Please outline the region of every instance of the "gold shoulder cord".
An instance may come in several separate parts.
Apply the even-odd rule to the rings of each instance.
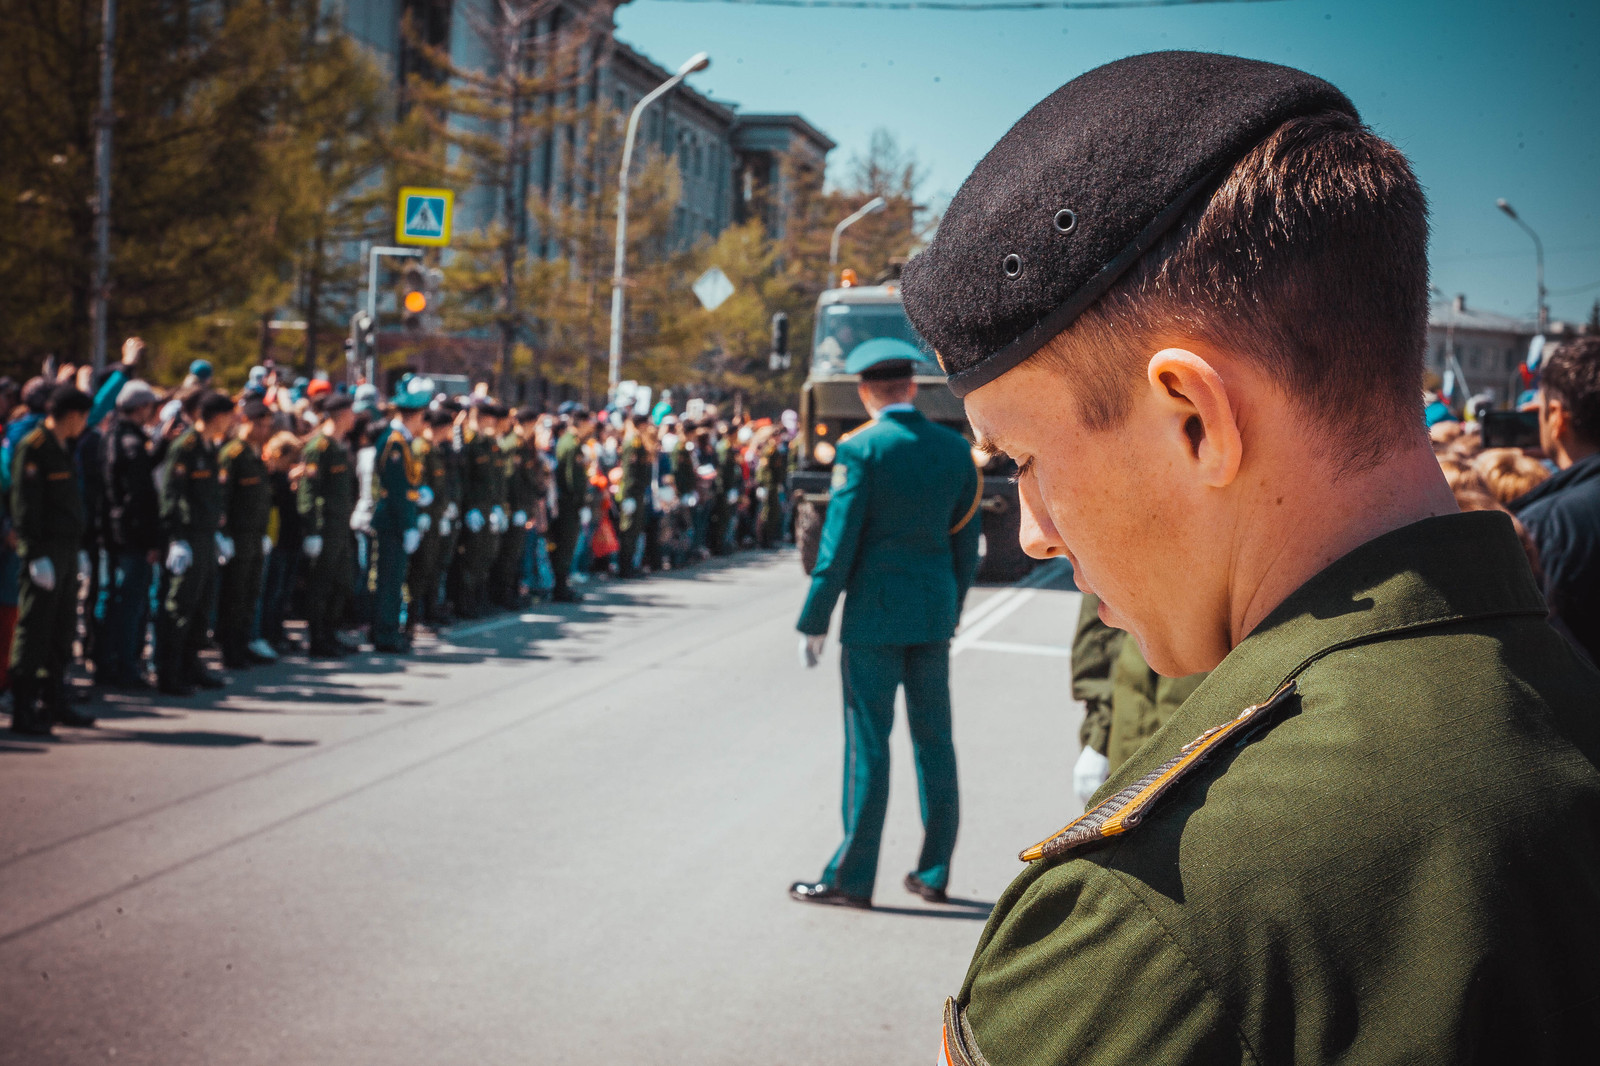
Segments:
[[[981,505],[983,494],[983,478],[981,470],[977,470],[976,489],[972,503],[963,517],[949,531],[949,535],[954,536],[967,526],[976,515]]]
[[[1259,727],[1296,692],[1296,682],[1288,680],[1265,702],[1249,706],[1233,719],[1204,733],[1183,747],[1176,756],[1100,803],[1051,837],[1023,851],[1018,858],[1025,862],[1057,858],[1090,845],[1136,828],[1159,799],[1176,784],[1232,739]]]

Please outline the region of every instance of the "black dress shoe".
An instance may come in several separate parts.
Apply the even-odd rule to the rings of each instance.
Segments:
[[[195,688],[191,685],[181,681],[166,679],[158,682],[158,690],[161,694],[176,697],[185,697],[192,696],[195,692]]]
[[[199,688],[213,690],[225,688],[228,682],[207,670],[201,670],[191,675],[188,679],[190,683]]]
[[[948,896],[946,890],[934,888],[925,883],[914,871],[906,875],[904,886],[911,894],[919,896],[927,902],[943,904],[948,902]]]
[[[559,603],[574,603],[581,602],[583,598],[581,594],[569,588],[556,588],[552,594],[552,601]]]
[[[789,887],[789,896],[798,901],[870,910],[872,905],[870,897],[855,896],[844,893],[825,883],[796,882]]]

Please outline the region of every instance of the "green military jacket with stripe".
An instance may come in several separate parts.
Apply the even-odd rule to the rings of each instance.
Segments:
[[[1025,855],[1037,855],[996,904],[958,996],[947,1005],[942,1051],[954,1066],[1043,1064],[1574,1063],[1595,1054],[1600,1028],[1600,678],[1555,631],[1508,518],[1481,511],[1429,519],[1379,537],[1337,561],[1288,598],[1224,659],[1149,743],[1110,776],[1084,818]]]
[[[838,443],[831,495],[809,593],[796,628],[808,635],[826,634],[839,595],[846,596],[839,638],[842,644],[909,645],[946,641],[952,636],[977,566],[981,480],[966,439],[908,407],[886,409],[875,421]]]

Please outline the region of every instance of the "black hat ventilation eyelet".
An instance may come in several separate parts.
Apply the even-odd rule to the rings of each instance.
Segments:
[[[1006,275],[1010,280],[1019,277],[1022,271],[1022,261],[1020,255],[1013,253],[1006,256],[1001,267]]]
[[[1075,212],[1069,209],[1063,208],[1054,215],[1053,223],[1058,232],[1065,234],[1072,232],[1076,228],[1077,218]]]

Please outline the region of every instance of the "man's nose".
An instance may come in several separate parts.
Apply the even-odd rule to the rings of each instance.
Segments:
[[[1038,559],[1047,559],[1066,555],[1066,549],[1038,495],[1037,486],[1025,478],[1019,485],[1020,516],[1019,527],[1020,546],[1028,556]]]

